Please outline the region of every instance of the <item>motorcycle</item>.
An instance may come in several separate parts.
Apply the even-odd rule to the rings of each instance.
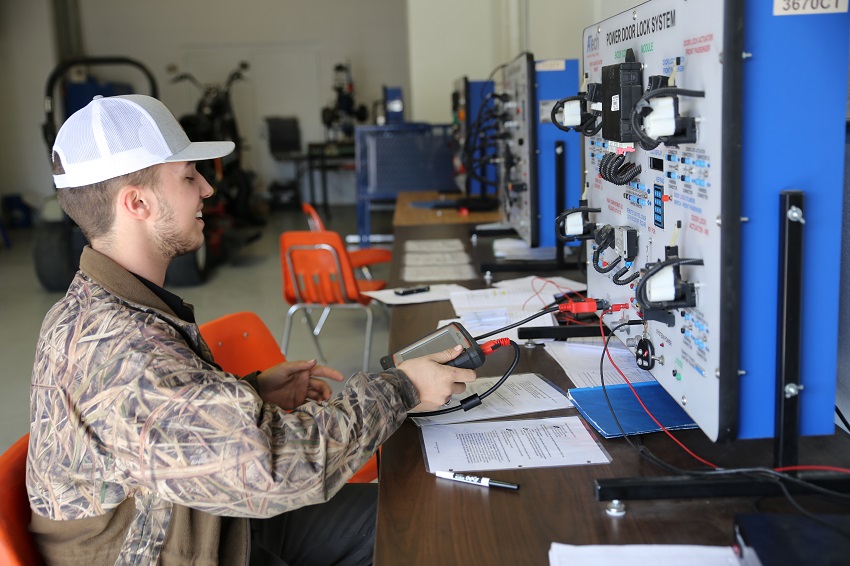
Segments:
[[[215,160],[199,162],[196,167],[215,189],[214,195],[205,200],[204,210],[206,249],[203,257],[198,254],[193,257],[183,256],[172,261],[170,282],[176,285],[192,285],[202,281],[210,267],[230,256],[241,247],[259,238],[261,233],[257,228],[266,222],[253,208],[252,201],[254,175],[243,167],[241,151],[243,146],[231,100],[231,91],[234,83],[245,79],[244,72],[249,69],[248,63],[243,61],[230,73],[223,84],[203,84],[190,73],[184,72],[178,74],[171,79],[172,84],[187,82],[195,86],[201,94],[194,113],[185,115],[178,119],[191,141],[233,141],[236,149],[229,155]]]

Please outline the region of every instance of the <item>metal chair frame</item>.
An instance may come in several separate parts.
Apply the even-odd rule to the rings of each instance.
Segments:
[[[291,336],[292,319],[297,312],[304,311],[304,321],[309,327],[311,336],[321,361],[327,361],[318,340],[318,336],[329,316],[332,309],[362,309],[366,315],[366,327],[362,371],[368,371],[370,356],[373,321],[373,314],[369,304],[365,305],[361,303],[350,301],[344,279],[340,277],[336,283],[340,285],[341,295],[346,302],[342,303],[325,304],[305,302],[303,298],[303,278],[295,272],[292,259],[292,252],[300,250],[322,250],[330,253],[337,269],[337,273],[341,273],[342,268],[338,252],[333,246],[326,244],[316,245],[294,245],[285,250],[286,268],[292,281],[297,302],[290,307],[287,312],[281,344],[281,349],[285,356]],[[312,310],[323,309],[319,322],[314,325],[311,316]]]

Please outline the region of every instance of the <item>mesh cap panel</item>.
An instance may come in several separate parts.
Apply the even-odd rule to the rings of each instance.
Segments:
[[[64,173],[53,175],[57,188],[85,186],[166,162],[210,159],[225,156],[235,148],[233,142],[191,142],[171,112],[159,101],[149,96],[128,95],[108,98],[97,98],[69,118],[59,131],[53,149],[60,159]]]

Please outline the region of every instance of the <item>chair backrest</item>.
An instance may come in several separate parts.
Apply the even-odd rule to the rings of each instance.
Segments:
[[[0,456],[0,564],[11,566],[41,564],[42,560],[28,528],[32,514],[26,488],[26,463],[29,439],[29,434],[25,434]]]
[[[265,118],[268,135],[269,149],[274,159],[279,160],[286,160],[290,155],[300,153],[302,148],[301,135],[298,118],[296,117],[283,117],[271,116]]]
[[[358,302],[363,303],[365,298],[360,295],[354,273],[345,247],[338,233],[331,231],[288,231],[281,234],[280,241],[282,276],[284,284],[284,297],[289,304],[305,303],[327,305]]]
[[[308,203],[302,203],[302,210],[307,217],[308,224],[310,231],[316,232],[325,230],[325,227],[321,218],[318,213],[312,205]]]
[[[258,370],[262,371],[286,360],[274,336],[259,316],[252,312],[238,312],[220,317],[199,326],[201,334],[210,348],[216,362],[226,371],[235,375],[242,376]]]

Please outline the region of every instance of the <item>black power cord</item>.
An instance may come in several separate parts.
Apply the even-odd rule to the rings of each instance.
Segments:
[[[850,495],[832,490],[827,489],[793,476],[768,468],[761,467],[743,468],[719,468],[712,470],[686,470],[665,462],[653,454],[649,448],[642,444],[633,442],[626,433],[617,417],[616,413],[607,392],[607,387],[604,381],[604,361],[606,357],[611,339],[620,328],[629,325],[643,324],[643,320],[631,320],[614,326],[611,330],[611,334],[606,338],[600,360],[600,377],[603,393],[612,416],[625,441],[643,458],[662,469],[680,476],[705,477],[722,479],[726,477],[740,475],[749,477],[755,481],[768,481],[776,483],[789,503],[797,509],[801,514],[849,539],[850,531],[822,519],[802,507],[791,494],[785,484],[790,483],[829,498],[834,503],[850,505]]]
[[[664,87],[648,91],[640,98],[632,109],[630,115],[630,122],[632,130],[639,139],[641,147],[645,150],[652,150],[666,140],[664,138],[658,139],[653,138],[645,133],[638,123],[638,116],[643,117],[643,109],[647,107],[647,104],[650,99],[668,96],[680,96],[705,97],[705,91],[690,90],[673,87]]]

